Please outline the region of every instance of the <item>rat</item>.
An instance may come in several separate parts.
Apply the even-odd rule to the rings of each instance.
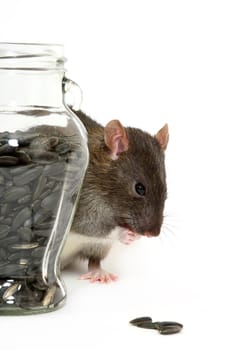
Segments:
[[[77,257],[88,260],[88,272],[79,277],[94,282],[106,283],[117,280],[117,276],[102,269],[101,262],[108,254],[115,240],[119,239],[122,243],[129,244],[141,236],[152,237],[159,235],[163,221],[163,213],[167,193],[165,163],[165,152],[169,138],[168,127],[167,123],[153,136],[146,132],[136,128],[124,127],[119,120],[112,120],[104,127],[80,110],[74,112],[85,126],[88,135],[89,163],[84,179],[78,203],[73,222],[61,255],[61,268],[65,267]]]

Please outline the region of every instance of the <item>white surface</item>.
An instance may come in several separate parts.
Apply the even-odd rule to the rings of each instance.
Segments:
[[[232,255],[232,113],[233,73],[232,32],[232,1],[165,1],[46,1],[8,1],[1,2],[0,41],[43,42],[64,43],[67,59],[67,75],[80,84],[84,94],[83,109],[104,124],[111,119],[119,118],[123,124],[139,127],[155,133],[165,122],[169,123],[171,136],[167,154],[167,165],[169,198],[167,204],[167,227],[158,239],[141,239],[129,247],[118,244],[104,263],[105,268],[119,275],[119,281],[110,285],[92,285],[78,279],[79,272],[67,272],[63,274],[68,293],[67,305],[57,312],[37,316],[0,318],[1,347],[32,349],[66,348],[69,341],[73,349],[179,349],[206,349],[217,348],[232,349]],[[182,334],[164,337],[156,332],[138,329],[127,325],[131,318],[150,314],[154,320],[173,320],[185,324]],[[85,264],[80,269],[84,272]]]

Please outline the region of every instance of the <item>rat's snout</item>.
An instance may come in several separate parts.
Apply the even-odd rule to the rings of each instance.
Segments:
[[[153,237],[153,235],[149,232],[145,232],[144,235],[145,236],[149,238]]]
[[[147,237],[155,237],[159,236],[163,222],[163,215],[156,215],[158,216],[153,216],[147,224],[145,228],[144,226],[145,231],[144,231],[143,235]]]
[[[160,229],[159,231],[153,232],[145,232],[144,235],[145,236],[149,238],[158,236],[160,233]]]

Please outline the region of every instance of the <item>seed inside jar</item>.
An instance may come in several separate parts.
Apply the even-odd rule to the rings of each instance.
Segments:
[[[7,132],[0,133],[0,194],[1,198],[0,205],[0,300],[18,306],[35,303],[39,306],[48,306],[56,296],[56,286],[52,283],[50,287],[44,285],[43,278],[39,288],[38,280],[42,274],[43,257],[48,251],[52,268],[48,267],[47,275],[48,281],[54,281],[54,266],[61,241],[66,230],[73,204],[71,194],[77,190],[78,184],[77,174],[82,165],[77,152],[81,145],[77,141],[77,136],[72,137],[56,134],[55,136],[33,132],[22,133],[18,131],[11,134]],[[63,204],[64,210],[64,216],[65,220],[61,220],[58,227],[56,220],[59,209]],[[50,240],[50,235],[56,231],[56,240]],[[10,282],[8,287],[4,285],[6,277]],[[25,281],[24,283],[18,282],[19,279]],[[10,142],[10,140],[17,140],[17,142]]]

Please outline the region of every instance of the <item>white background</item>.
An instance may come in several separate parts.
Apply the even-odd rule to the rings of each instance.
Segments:
[[[119,119],[125,125],[136,126],[154,134],[167,121],[170,128],[170,141],[166,156],[169,195],[166,212],[167,216],[163,232],[159,238],[151,239],[142,238],[131,246],[116,245],[104,263],[104,267],[119,276],[119,282],[108,285],[95,285],[78,280],[79,273],[85,271],[86,264],[79,266],[76,272],[64,272],[63,277],[67,287],[68,298],[65,307],[53,313],[33,316],[0,318],[1,348],[50,349],[67,347],[70,340],[72,349],[189,349],[207,349],[216,348],[233,349],[232,332],[233,305],[232,298],[232,173],[233,59],[232,41],[233,35],[233,2],[223,0],[167,1],[129,1],[95,1],[1,0],[0,41],[61,43],[65,45],[67,76],[78,82],[83,89],[84,97],[82,109],[103,124],[112,119]],[[154,332],[128,326],[129,319],[150,314],[154,320],[172,320],[185,324],[182,333],[166,337]]]

